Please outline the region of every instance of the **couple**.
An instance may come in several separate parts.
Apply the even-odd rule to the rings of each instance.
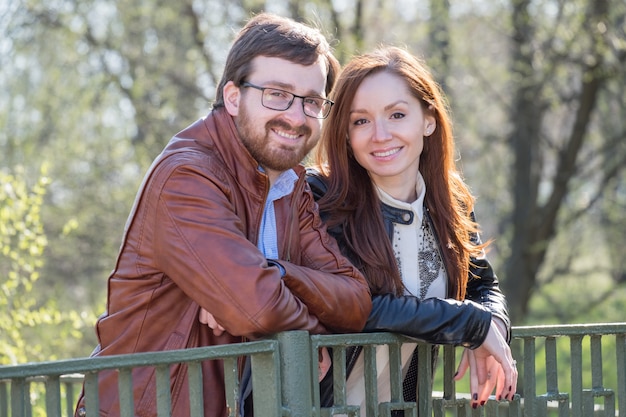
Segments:
[[[512,399],[518,376],[507,342],[510,328],[505,301],[489,263],[485,260],[472,213],[473,200],[454,165],[453,142],[443,96],[425,67],[402,49],[388,48],[355,58],[341,71],[325,37],[317,30],[289,19],[262,13],[251,19],[236,37],[227,59],[211,113],[175,135],[147,172],[127,222],[118,259],[108,282],[107,309],[96,325],[99,343],[93,355],[108,355],[238,343],[289,330],[303,329],[316,334],[370,331],[395,331],[433,343],[465,346],[457,378],[469,369],[473,407],[482,406],[494,389],[498,398]],[[226,416],[222,362],[202,363],[205,417]],[[133,372],[135,415],[155,415],[155,371],[144,367]],[[189,388],[184,366],[171,368],[172,415],[189,416]],[[100,373],[100,415],[120,415],[116,373]],[[352,405],[362,401],[362,371],[357,350],[348,381]],[[252,415],[245,370],[242,376],[242,400],[236,415]],[[316,166],[307,173],[300,163],[319,141]],[[75,413],[79,417],[87,412],[82,394]],[[410,368],[411,351],[405,352],[406,368]]]

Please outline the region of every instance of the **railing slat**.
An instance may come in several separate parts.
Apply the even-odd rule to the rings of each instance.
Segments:
[[[516,396],[513,401],[510,401],[508,405],[509,412],[508,415],[510,417],[521,417],[522,415],[521,401],[519,396],[516,395]]]
[[[156,367],[155,371],[156,375],[156,395],[157,417],[171,417],[171,400],[170,377],[170,370],[169,365],[161,365]]]
[[[333,349],[333,354],[333,391],[334,403],[338,405],[346,405],[346,382],[347,376],[346,351],[345,347],[341,346]]]
[[[536,357],[535,341],[535,337],[526,337],[523,339],[524,343],[524,348],[523,352],[524,357],[523,366],[523,389],[525,402],[524,403],[524,417],[535,417],[537,412],[536,401],[536,383],[535,362],[534,358]],[[533,358],[533,360],[526,360],[526,358]]]
[[[556,337],[547,337],[545,341],[545,356],[546,372],[546,376],[547,394],[557,395],[559,393],[558,382],[558,378],[556,344]]]
[[[617,386],[618,408],[622,413],[626,413],[626,390],[626,334],[618,334],[616,337],[616,354],[617,376]]]
[[[615,399],[614,392],[609,391],[605,396],[604,407],[605,416],[615,416]]]
[[[9,381],[0,381],[0,417],[9,417],[9,396],[8,392]]]
[[[456,397],[456,386],[453,378],[456,371],[456,347],[449,345],[445,345],[447,346],[443,346],[443,371],[444,375],[443,380],[443,395],[445,399],[451,399]]]
[[[401,344],[397,343],[388,345],[389,353],[390,385],[390,402],[404,402],[403,393],[402,367],[401,348]]]
[[[46,409],[47,415],[53,416],[61,414],[61,389],[60,378],[57,374],[52,376],[46,377],[45,382],[45,397]]]
[[[253,390],[254,414],[260,416],[280,416],[282,411],[281,384],[281,377],[278,371],[280,367],[278,351],[251,356]],[[312,405],[310,398],[310,384],[306,384],[307,378],[310,382],[310,374],[303,370],[295,372],[292,378],[285,378],[285,383],[294,384],[297,380],[300,387],[303,391],[302,396],[309,395],[309,400],[302,403],[298,404],[302,409],[310,412]],[[292,415],[308,415],[299,410],[295,410],[296,412]],[[299,364],[304,368],[308,367],[306,363]],[[289,403],[293,406],[293,400]]]
[[[591,360],[592,382],[592,389],[603,389],[603,383],[602,360],[602,336],[598,335],[590,335]]]
[[[572,396],[571,409],[573,417],[583,417],[583,392],[582,369],[582,342],[583,336],[577,334],[570,337],[571,364],[571,384]]]
[[[118,386],[120,409],[121,416],[126,417],[133,417],[134,413],[132,377],[132,373],[130,368],[123,368],[119,370],[118,377]]]
[[[11,416],[27,416],[27,404],[30,404],[29,393],[29,384],[25,378],[16,378],[12,381],[11,388]]]
[[[239,390],[238,367],[237,358],[225,358],[223,362],[224,363],[225,385],[226,402],[228,414],[229,417],[236,417],[239,405]]]
[[[98,376],[97,372],[87,372],[85,376],[84,390],[85,392],[85,401],[86,417],[99,417],[99,406],[98,383]]]
[[[74,389],[75,383],[68,380],[64,380],[63,384],[64,390],[66,417],[72,417],[74,414],[74,410],[75,400]]]
[[[364,360],[365,378],[366,413],[367,416],[378,417],[378,393],[376,376],[377,374],[376,351],[376,346],[366,345],[363,349],[362,355]]]
[[[545,401],[542,407],[542,415],[548,415],[548,406],[550,401],[557,401],[559,417],[565,417],[569,415],[569,394],[560,392],[558,381],[558,367],[557,350],[556,337],[547,337],[545,341],[545,355],[547,392],[544,396]]]
[[[499,411],[498,403],[494,401],[489,401],[485,404],[484,408],[485,414],[492,417],[499,417],[500,414]]]
[[[431,393],[432,389],[432,346],[425,344],[419,344],[417,349],[419,354],[417,391],[417,401],[418,415],[423,416],[428,416],[432,415]]]
[[[190,410],[193,417],[204,417],[203,385],[202,372],[202,363],[198,361],[188,362],[188,374]]]

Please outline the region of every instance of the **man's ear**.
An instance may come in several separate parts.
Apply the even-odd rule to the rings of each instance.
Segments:
[[[241,90],[232,81],[228,81],[223,88],[223,92],[224,104],[227,111],[230,115],[234,117],[238,115],[241,95]]]

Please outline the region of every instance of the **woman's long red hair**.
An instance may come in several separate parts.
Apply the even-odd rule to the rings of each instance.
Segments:
[[[345,241],[356,256],[355,263],[362,271],[368,280],[373,293],[403,293],[403,287],[393,251],[383,223],[379,199],[368,173],[355,159],[349,146],[348,135],[350,109],[357,89],[366,77],[385,71],[404,79],[413,95],[423,104],[424,111],[430,111],[436,120],[436,128],[433,134],[424,139],[424,145],[420,160],[420,170],[426,185],[425,203],[431,215],[437,235],[442,246],[442,253],[448,274],[449,295],[459,299],[464,299],[469,272],[470,256],[479,256],[485,245],[477,246],[470,241],[471,234],[477,232],[477,225],[470,216],[475,201],[455,164],[455,148],[448,106],[440,87],[435,81],[427,67],[417,58],[403,49],[395,47],[387,47],[353,58],[343,69],[331,96],[335,103],[330,116],[325,122],[322,137],[315,151],[314,159],[318,169],[327,177],[328,191],[319,202],[320,210],[328,213],[328,228],[342,224]]]

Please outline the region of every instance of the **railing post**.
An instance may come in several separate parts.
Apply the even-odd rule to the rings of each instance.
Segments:
[[[617,334],[615,338],[616,342],[617,387],[618,397],[618,408],[621,413],[626,413],[626,390],[626,335],[622,334]]]
[[[290,417],[307,417],[311,416],[312,410],[312,378],[311,347],[309,333],[306,331],[290,331],[279,333],[277,336],[280,348],[280,368],[282,399],[283,406],[288,408]]]
[[[527,337],[523,339],[524,345],[523,357],[524,361],[523,366],[524,378],[523,376],[524,398],[524,417],[535,417],[536,405],[537,404],[536,397],[536,384],[535,361],[536,356],[535,343],[535,337]]]
[[[0,417],[9,417],[9,398],[8,389],[9,381],[0,381]]]
[[[279,378],[280,355],[282,348],[276,345],[275,351],[271,352],[253,355],[251,357],[253,390],[254,414],[258,416],[280,416],[283,414],[281,408],[281,385]]]
[[[53,375],[45,378],[45,393],[46,413],[50,416],[61,415],[61,406],[60,377],[57,375]]]
[[[574,417],[588,417],[583,415],[583,378],[582,359],[583,353],[582,345],[583,335],[572,335],[570,338],[570,351],[571,356],[570,360],[571,374],[571,389],[572,393],[571,410],[571,415]]]
[[[418,388],[417,399],[418,415],[423,416],[428,416],[432,415],[432,345],[419,344],[417,349],[419,354],[418,369]]]
[[[85,393],[85,401],[86,417],[97,417],[99,414],[99,397],[98,376],[98,372],[86,372],[85,375],[84,389]]]

